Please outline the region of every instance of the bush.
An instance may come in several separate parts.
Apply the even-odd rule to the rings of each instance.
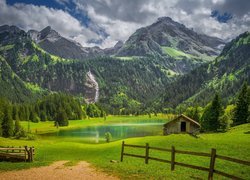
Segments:
[[[111,141],[112,137],[111,133],[110,132],[106,132],[105,135],[106,142],[109,143]]]
[[[231,125],[233,122],[228,115],[224,114],[220,119],[219,122],[220,120],[220,131],[223,131],[224,132],[229,130],[231,126]]]
[[[19,131],[15,133],[15,138],[18,139],[22,138],[23,136],[23,138],[27,137],[27,134],[23,128],[19,128],[21,129]]]

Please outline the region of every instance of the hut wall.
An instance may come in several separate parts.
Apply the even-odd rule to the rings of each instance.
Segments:
[[[191,133],[196,132],[199,127],[198,126],[183,118],[179,118],[181,119],[177,119],[177,120],[172,122],[167,125],[167,127],[164,127],[164,133],[165,135],[175,133],[181,133],[181,122],[186,122],[186,131],[184,132]]]
[[[190,122],[188,121],[186,121],[186,132],[188,132],[189,134],[190,130]]]
[[[191,124],[190,127],[190,131],[188,132],[192,133],[198,130],[196,129],[200,129],[199,128],[197,125],[193,124]]]
[[[177,123],[170,123],[164,130],[164,134],[169,134],[179,132],[179,123],[175,122]]]

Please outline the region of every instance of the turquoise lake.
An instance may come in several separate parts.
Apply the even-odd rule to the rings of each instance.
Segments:
[[[139,121],[141,122],[125,123],[116,123],[104,125],[94,126],[90,126],[68,130],[60,130],[59,132],[42,135],[41,137],[48,138],[61,138],[62,141],[74,141],[88,143],[102,143],[106,142],[105,135],[105,133],[109,132],[112,136],[111,141],[114,141],[127,138],[136,137],[153,136],[158,135],[162,135],[163,133],[162,128],[163,130],[163,124],[166,122],[160,121],[152,121],[154,122],[146,121],[147,122]]]

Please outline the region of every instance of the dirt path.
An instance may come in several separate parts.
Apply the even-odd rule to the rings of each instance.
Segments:
[[[112,180],[116,180],[119,178],[112,176],[108,175],[102,172],[98,171],[92,167],[91,167],[89,163],[82,161],[77,164],[78,165],[72,166],[64,166],[64,164],[68,161],[58,161],[49,166],[34,168],[24,170],[12,171],[0,173],[0,179],[3,180],[17,180],[21,179],[30,180],[47,180],[51,179],[56,180],[58,179],[63,180],[79,179],[90,180],[101,180],[105,179]]]

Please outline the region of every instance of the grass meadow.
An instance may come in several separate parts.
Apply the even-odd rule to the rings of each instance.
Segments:
[[[101,144],[87,144],[76,142],[72,139],[73,142],[54,139],[40,139],[39,137],[35,140],[20,140],[5,138],[0,138],[0,146],[22,146],[26,145],[36,147],[35,161],[32,163],[18,162],[20,163],[0,162],[0,171],[14,170],[47,165],[59,160],[66,160],[70,161],[67,165],[73,165],[80,161],[88,161],[98,169],[117,176],[124,179],[207,179],[208,173],[183,167],[176,166],[175,171],[170,171],[170,164],[163,163],[150,160],[148,165],[144,164],[144,159],[140,159],[131,157],[124,156],[124,161],[119,163],[120,157],[122,140]],[[186,134],[176,134],[165,136],[152,136],[136,138],[130,138],[123,140],[128,144],[133,144],[144,145],[148,142],[150,146],[166,148],[173,146],[179,150],[195,151],[200,152],[210,152],[212,148],[216,148],[218,154],[237,158],[250,161],[250,123],[232,128],[229,132],[223,133],[200,134],[198,139]],[[137,120],[143,120],[153,119],[158,120],[166,117],[160,115],[156,117],[148,118],[148,116],[132,117],[109,117],[105,120],[100,118],[94,119],[70,121],[70,126],[65,128],[73,128],[98,124],[117,122],[125,122]],[[245,179],[250,179],[250,167],[240,165],[226,161],[218,160],[215,165],[216,169],[241,177]],[[209,167],[209,157],[204,157],[176,154],[176,161],[200,166]],[[52,122],[40,123],[29,124],[33,133],[36,131],[42,133],[56,130]],[[150,156],[157,157],[164,159],[170,160],[170,153],[150,150]],[[145,155],[145,149],[136,149],[125,147],[125,152],[141,155]],[[215,175],[215,179],[226,179],[219,175]],[[27,122],[21,122],[24,127],[27,125]],[[109,162],[116,159],[117,163]]]

